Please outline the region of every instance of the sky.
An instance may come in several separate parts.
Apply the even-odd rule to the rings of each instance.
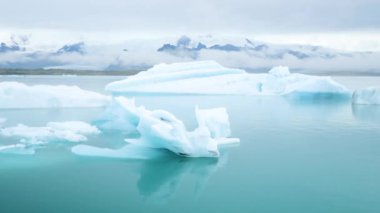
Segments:
[[[380,0],[333,0],[329,1],[317,0],[186,0],[81,0],[0,0],[1,9],[0,30],[0,40],[12,34],[25,34],[30,35],[42,41],[54,37],[62,39],[72,39],[89,38],[101,40],[121,40],[125,38],[159,37],[189,34],[240,35],[278,43],[295,43],[323,45],[335,48],[350,50],[359,50],[380,51]]]

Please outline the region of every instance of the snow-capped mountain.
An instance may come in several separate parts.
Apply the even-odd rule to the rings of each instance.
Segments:
[[[143,70],[159,63],[167,63],[198,60],[214,60],[225,66],[240,68],[255,72],[265,71],[269,68],[276,65],[288,65],[294,70],[307,72],[330,71],[339,72],[343,71],[348,72],[378,72],[380,54],[369,52],[346,52],[313,45],[281,45],[273,43],[266,43],[243,37],[228,37],[198,36],[192,37],[182,36],[178,38],[146,39],[130,39],[118,44],[102,44],[86,41],[68,43],[61,46],[42,46],[34,45],[29,41],[14,38],[8,43],[2,42],[0,46],[0,68],[21,68],[70,69],[103,70]]]
[[[248,55],[253,57],[275,59],[282,59],[288,56],[292,56],[299,59],[316,58],[329,59],[334,58],[339,56],[348,57],[352,57],[353,53],[344,52],[340,52],[336,50],[327,49],[319,46],[305,45],[282,45],[266,44],[262,42],[254,42],[247,38],[245,38],[243,44],[223,43],[217,43],[213,42],[209,45],[204,44],[202,41],[192,41],[188,36],[183,36],[174,44],[166,43],[161,47],[156,50],[160,52],[165,52],[171,54],[181,56],[186,56],[186,54],[190,57],[195,58],[200,51],[205,50],[213,50],[225,52],[243,52]]]
[[[13,44],[9,45],[3,42],[1,43],[0,44],[0,53],[3,53],[15,51],[22,51],[25,49],[21,48],[18,44]]]
[[[83,42],[79,42],[77,43],[71,44],[67,44],[60,48],[57,52],[59,54],[70,53],[74,53],[85,54],[85,43]]]

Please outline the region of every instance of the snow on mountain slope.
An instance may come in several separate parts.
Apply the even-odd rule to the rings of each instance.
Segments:
[[[217,41],[210,39],[201,38],[193,41],[192,39],[186,36],[182,36],[175,44],[166,43],[161,47],[156,50],[160,52],[165,52],[176,55],[180,55],[187,51],[190,57],[195,57],[197,52],[204,50],[212,50],[228,52],[244,52],[248,55],[253,57],[281,59],[287,56],[292,56],[299,59],[303,59],[315,57],[317,58],[330,59],[340,56],[347,57],[352,57],[351,53],[340,52],[317,46],[305,45],[281,45],[267,44],[260,42],[252,41],[249,39],[240,39],[240,41],[232,41],[232,44],[227,41]]]
[[[183,36],[178,38],[136,39],[127,39],[121,43],[111,43],[103,44],[92,41],[84,41],[67,43],[60,46],[38,46],[15,41],[1,44],[0,49],[0,68],[29,68],[33,69],[40,68],[86,69],[103,70],[143,70],[156,64],[204,60],[213,60],[225,66],[244,69],[256,72],[263,72],[271,67],[284,64],[296,70],[307,72],[342,72],[379,72],[380,62],[380,53],[364,52],[345,52],[312,45],[281,45],[256,41],[246,37],[206,36]]]

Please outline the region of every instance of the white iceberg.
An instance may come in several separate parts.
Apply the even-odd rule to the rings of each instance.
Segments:
[[[130,100],[123,97],[116,97],[111,107],[117,109],[118,120],[117,124],[129,122],[129,126],[133,126],[141,136],[136,139],[125,139],[129,144],[120,149],[116,150],[105,148],[100,148],[83,145],[76,146],[72,148],[72,152],[79,155],[86,155],[121,158],[130,158],[135,155],[135,150],[141,151],[134,146],[156,149],[166,149],[180,156],[193,157],[218,157],[219,153],[218,146],[228,143],[238,143],[239,139],[233,139],[229,138],[231,131],[227,112],[224,108],[220,108],[203,110],[196,108],[196,114],[199,126],[194,131],[188,131],[182,121],[178,120],[175,116],[168,112],[163,110],[147,110],[143,107],[136,107],[133,100]],[[114,113],[110,118],[115,118]],[[107,110],[113,113],[113,109]]]
[[[196,119],[200,127],[204,127],[208,129],[212,138],[226,138],[230,136],[231,136],[231,132],[230,128],[229,117],[227,112],[225,108],[219,107],[221,108],[207,109],[200,109],[199,110],[198,105],[195,110]]]
[[[49,122],[47,125],[47,127],[49,127],[55,130],[60,131],[66,131],[73,132],[79,134],[87,135],[92,134],[99,134],[100,132],[97,127],[94,126],[84,122],[78,121],[68,121],[64,122]]]
[[[135,131],[140,119],[139,112],[144,110],[143,107],[136,107],[134,99],[119,98],[115,98],[108,106],[105,110],[102,118],[97,121],[97,125],[102,129],[110,130],[114,130],[128,132],[133,132]]]
[[[343,95],[349,95],[350,93],[348,89],[342,85],[336,82],[329,77],[304,75],[305,74],[290,73],[288,67],[276,67],[265,74],[251,74],[239,69],[233,69],[224,67],[213,61],[198,61],[192,62],[166,64],[159,64],[148,70],[129,77],[123,80],[110,83],[104,89],[114,93],[124,93],[137,94],[141,93],[152,94],[192,94],[215,95],[285,95],[297,93],[318,94],[325,93]]]
[[[89,124],[79,121],[69,121],[67,122],[53,122],[49,123],[45,126],[41,127],[32,127],[21,124],[17,125],[17,126],[0,129],[0,135],[4,137],[12,137],[19,138],[23,144],[34,145],[38,145],[47,143],[50,141],[59,141],[78,142],[82,142],[87,141],[86,135],[99,134],[100,132],[97,128]]]
[[[352,101],[353,104],[361,104],[366,105],[373,104],[375,105],[380,104],[380,87],[371,87],[369,88],[355,90],[353,94]]]
[[[29,86],[22,83],[14,82],[0,82],[0,109],[9,108],[48,108],[71,107],[101,107],[106,105],[110,101],[110,97],[99,94],[95,92],[83,90],[76,86],[68,86],[62,85],[58,86],[44,85],[39,85]]]

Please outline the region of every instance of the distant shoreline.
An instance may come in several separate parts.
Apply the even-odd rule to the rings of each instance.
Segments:
[[[143,70],[135,70],[115,71],[105,71],[83,70],[74,70],[52,69],[46,70],[44,69],[0,69],[0,75],[68,75],[89,76],[124,76],[133,75]]]
[[[147,69],[141,70],[136,69],[132,70],[110,71],[81,70],[75,70],[53,69],[12,69],[0,68],[0,75],[38,75],[65,75],[88,76],[127,76],[134,75],[142,71]],[[334,71],[330,72],[326,71],[304,70],[293,70],[292,73],[299,73],[311,75],[322,76],[380,76],[380,71]],[[250,73],[267,73],[268,69],[256,69],[254,70],[241,68]]]

